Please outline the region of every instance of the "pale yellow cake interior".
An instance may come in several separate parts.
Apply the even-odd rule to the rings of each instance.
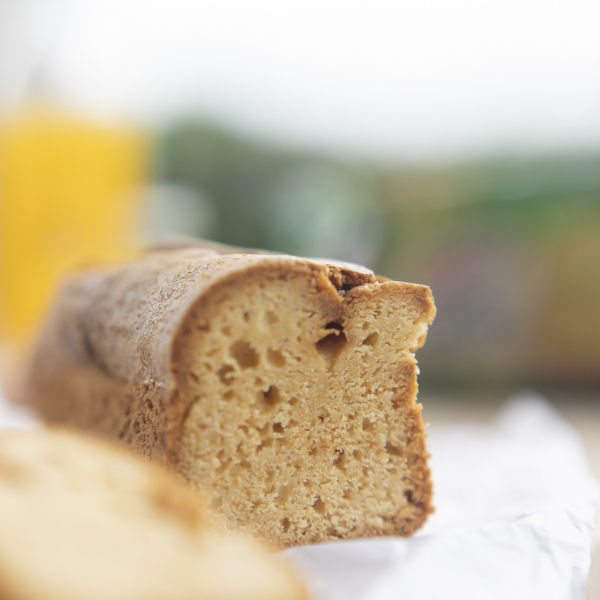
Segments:
[[[175,361],[180,399],[187,407],[178,444],[175,468],[201,489],[212,495],[212,504],[231,523],[284,546],[321,540],[382,534],[408,535],[422,523],[429,511],[430,492],[420,405],[415,402],[417,369],[413,351],[423,343],[430,315],[424,307],[423,287],[391,282],[373,283],[348,290],[320,289],[304,276],[273,270],[262,270],[218,287],[188,318],[177,346]]]

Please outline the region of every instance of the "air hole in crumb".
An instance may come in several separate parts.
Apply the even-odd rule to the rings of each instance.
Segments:
[[[363,332],[364,331],[366,331],[371,325],[372,324],[368,322],[364,322],[362,325]]]
[[[281,525],[284,533],[287,533],[290,527],[290,522],[289,518],[286,517],[281,520]]]
[[[290,486],[289,485],[285,485],[280,488],[278,492],[277,496],[275,499],[276,502],[280,504],[285,503],[289,495],[290,490]]]
[[[352,454],[354,458],[358,460],[362,460],[363,456],[363,454],[361,450],[354,450]]]
[[[275,385],[271,385],[265,390],[260,392],[260,393],[265,404],[270,405],[268,406],[273,406],[278,403],[281,399],[281,397],[278,389]]]
[[[243,470],[251,470],[251,466],[248,460],[242,460],[236,464],[232,467],[231,472],[233,475],[237,474]]]
[[[326,361],[329,367],[331,368],[344,348],[347,342],[345,334],[340,330],[333,328],[337,332],[328,334],[318,341],[315,344],[317,350]]]
[[[277,367],[282,367],[286,364],[286,360],[284,355],[278,350],[273,349],[269,348],[267,352],[267,358],[269,362],[273,365]]]
[[[319,496],[315,501],[312,506],[315,511],[319,514],[323,515],[324,514],[326,509],[325,505]]]
[[[402,456],[403,453],[401,448],[388,442],[387,442],[385,446],[386,451],[390,454],[396,456]]]
[[[340,449],[335,451],[336,455],[333,461],[334,466],[343,471],[345,470],[345,465],[346,459],[345,454],[343,449]]]
[[[259,362],[259,356],[255,349],[247,342],[242,340],[238,340],[231,346],[230,351],[231,355],[242,369],[252,368],[257,366]]]
[[[243,314],[243,317],[244,321],[248,322],[250,318],[250,313],[249,311],[245,311]]]
[[[308,479],[304,481],[303,482],[304,487],[308,488],[312,487],[312,481]]]
[[[343,328],[341,324],[333,321],[331,321],[325,325],[325,329],[334,329],[340,331],[340,332],[343,331]]]
[[[217,371],[217,375],[222,383],[225,385],[232,385],[234,376],[233,373],[234,369],[231,365],[223,364]]]
[[[290,419],[288,423],[288,428],[292,428],[298,425],[298,422],[296,420],[292,419]]]
[[[189,376],[195,383],[200,384],[201,381],[199,377],[194,371],[190,371],[189,374]]]
[[[284,428],[281,423],[277,422],[275,422],[272,427],[274,432],[277,433],[282,433],[284,432]]]
[[[222,328],[222,331],[224,335],[229,336],[231,335],[231,327],[227,326],[226,326]]]
[[[288,401],[289,405],[293,406],[297,404],[298,401],[296,397],[293,397]]]
[[[272,311],[267,311],[266,314],[266,319],[269,324],[274,324],[278,322],[279,320],[278,316]]]
[[[363,340],[362,345],[375,346],[378,340],[378,333],[374,332],[369,335]]]
[[[362,422],[362,427],[363,431],[371,431],[373,428],[373,424],[369,419],[365,418],[364,418]]]
[[[322,424],[326,418],[330,417],[330,413],[326,410],[323,411],[323,412],[318,415],[318,419]]]
[[[343,498],[346,499],[352,499],[353,495],[351,490],[349,489],[345,489],[343,492]]]
[[[232,459],[227,459],[223,461],[222,461],[218,468],[216,469],[216,473],[221,474],[225,472],[232,462]]]
[[[267,438],[262,441],[259,444],[256,448],[256,453],[258,454],[262,449],[272,447],[273,441],[271,438]]]
[[[203,331],[205,332],[210,330],[210,326],[208,322],[206,321],[200,321],[196,326],[196,327],[199,331]]]
[[[222,396],[224,400],[230,400],[233,398],[234,394],[235,393],[231,390],[227,390]]]
[[[316,447],[312,447],[309,451],[309,455],[312,456],[316,456],[318,453],[318,449]]]

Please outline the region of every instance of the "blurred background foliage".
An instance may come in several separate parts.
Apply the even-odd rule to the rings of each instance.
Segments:
[[[598,27],[600,4],[584,0],[531,1],[325,2],[262,0],[243,2],[112,0],[12,0],[0,3],[0,354],[9,346],[24,348],[35,334],[59,279],[72,267],[129,258],[142,248],[175,236],[202,237],[233,245],[362,263],[387,277],[431,285],[439,313],[419,357],[422,367],[421,386],[444,390],[484,390],[499,395],[520,387],[589,391],[596,400],[600,391],[600,98]]]
[[[152,193],[156,217],[152,232],[158,238],[181,234],[206,237],[229,244],[318,257],[330,257],[365,264],[389,278],[426,283],[433,288],[439,315],[421,354],[429,385],[512,389],[519,385],[591,388],[600,383],[600,154],[508,156],[468,163],[410,166],[347,159],[291,149],[248,138],[209,122],[191,119],[170,126],[156,138],[155,171],[160,193]],[[176,224],[161,216],[169,213],[179,216]]]

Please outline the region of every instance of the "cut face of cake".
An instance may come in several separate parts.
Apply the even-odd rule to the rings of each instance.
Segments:
[[[122,439],[138,451],[163,461],[211,498],[211,505],[224,515],[226,522],[280,546],[380,535],[411,535],[431,512],[431,489],[420,404],[416,404],[417,368],[413,352],[422,344],[435,312],[430,290],[425,286],[383,280],[364,269],[285,256],[226,253],[190,248],[151,253],[135,263],[77,277],[62,290],[36,352],[25,398],[51,421],[67,422]]]
[[[388,282],[367,283],[345,290],[323,280],[321,287],[304,274],[263,267],[225,284],[191,312],[184,324],[174,355],[180,397],[187,399],[187,414],[181,425],[173,461],[177,469],[200,488],[214,490],[214,503],[227,517],[284,544],[387,533],[410,533],[427,516],[430,493],[420,412],[416,402],[416,367],[413,354],[425,335],[430,299],[423,288]]]

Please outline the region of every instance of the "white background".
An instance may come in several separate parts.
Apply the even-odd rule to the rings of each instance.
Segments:
[[[347,1],[279,0],[232,1],[70,0],[0,0],[0,101],[4,107],[12,106],[35,88],[63,104],[107,119],[124,118],[146,123],[161,122],[185,113],[201,113],[238,125],[244,129],[306,145],[411,160],[430,160],[503,152],[600,148],[600,3],[596,0],[511,0]]]

